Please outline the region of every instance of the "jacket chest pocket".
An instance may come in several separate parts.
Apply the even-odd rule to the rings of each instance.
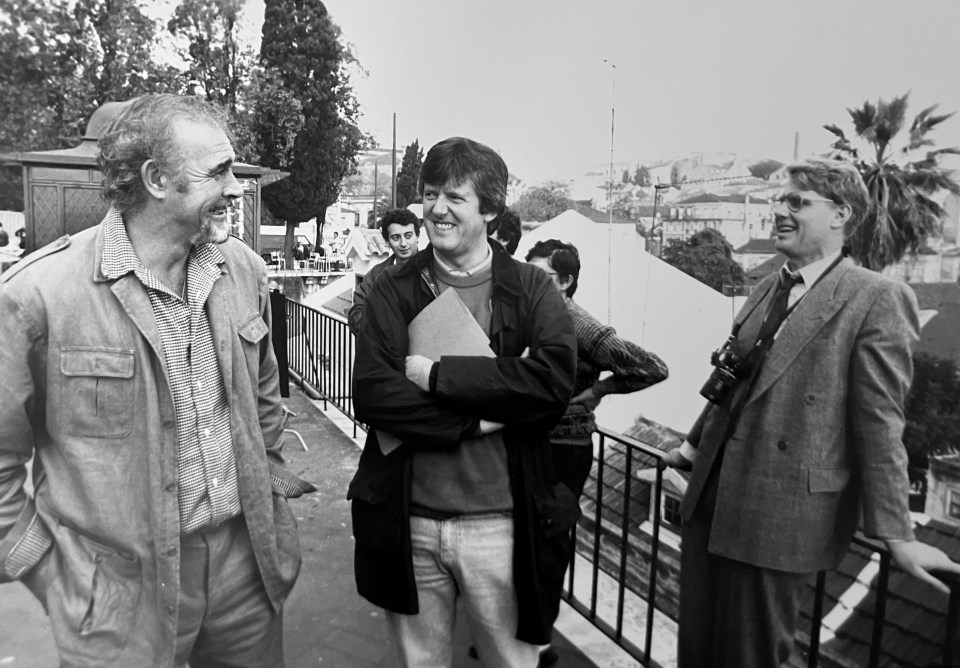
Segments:
[[[258,346],[262,339],[270,333],[269,327],[259,314],[253,314],[245,319],[238,329],[238,334],[243,342],[255,347]]]
[[[67,433],[79,436],[117,438],[129,435],[132,429],[133,408],[135,401],[134,383],[135,359],[133,350],[79,346],[63,346],[60,353],[61,392],[59,409],[62,427]]]

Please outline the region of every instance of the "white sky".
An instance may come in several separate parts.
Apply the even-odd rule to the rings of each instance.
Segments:
[[[500,151],[512,173],[532,185],[551,178],[570,178],[609,162],[611,106],[615,107],[615,161],[649,161],[687,151],[734,152],[744,157],[791,159],[795,132],[800,132],[800,156],[826,150],[832,136],[820,127],[827,122],[851,129],[845,108],[911,91],[909,118],[928,105],[940,104],[939,112],[960,111],[960,1],[854,0],[657,0],[326,0],[325,4],[367,74],[354,73],[355,91],[364,111],[361,126],[387,148],[391,143],[392,113],[396,112],[398,148],[418,138],[425,149],[449,135],[469,136]],[[939,146],[960,146],[960,114],[942,124],[932,136]],[[249,19],[262,15],[260,0],[249,0]]]

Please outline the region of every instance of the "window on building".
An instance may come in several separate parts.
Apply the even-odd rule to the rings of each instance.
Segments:
[[[680,510],[681,506],[680,499],[665,492],[663,502],[663,517],[664,521],[678,529],[682,527],[682,519]],[[958,506],[958,512],[960,512],[960,506]]]
[[[949,495],[949,499],[947,511],[948,516],[955,519],[960,519],[960,492],[954,490],[950,490]]]

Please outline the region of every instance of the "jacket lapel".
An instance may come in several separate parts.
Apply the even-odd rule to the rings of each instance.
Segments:
[[[232,391],[232,363],[233,351],[231,343],[234,329],[231,325],[231,319],[224,292],[226,281],[232,280],[225,261],[221,266],[222,273],[219,279],[215,281],[206,303],[208,319],[225,389],[228,393]]]
[[[822,277],[804,297],[795,310],[785,322],[764,360],[758,377],[747,400],[745,406],[758,399],[778,379],[782,376],[793,361],[811,341],[828,321],[841,309],[845,301],[837,292],[844,275],[851,266],[851,261],[846,259]]]

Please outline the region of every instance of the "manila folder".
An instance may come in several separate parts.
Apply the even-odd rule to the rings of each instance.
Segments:
[[[489,344],[489,340],[454,288],[448,288],[417,315],[408,327],[409,355],[421,355],[437,362],[445,355],[494,357],[495,355]]]
[[[408,326],[409,355],[421,355],[437,362],[445,355],[496,357],[490,346],[488,338],[459,296],[454,288],[448,288],[418,314]],[[384,455],[389,454],[401,444],[400,439],[379,429],[378,442]]]

